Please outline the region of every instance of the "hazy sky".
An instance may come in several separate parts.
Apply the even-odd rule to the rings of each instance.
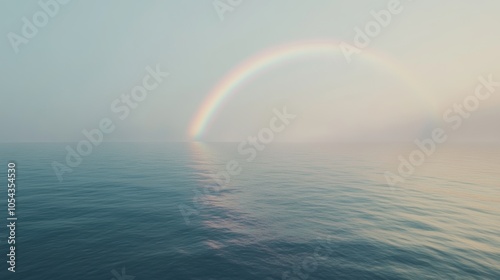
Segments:
[[[212,1],[131,1],[73,0],[66,4],[58,4],[59,10],[15,53],[9,34],[23,35],[24,17],[33,23],[33,16],[42,9],[37,1],[15,1],[1,0],[0,5],[0,74],[0,141],[77,141],[83,138],[81,130],[96,128],[103,117],[113,119],[117,129],[104,138],[108,141],[190,141],[189,126],[206,97],[232,69],[265,51],[279,46],[316,41],[343,42],[354,44],[355,27],[364,28],[373,18],[369,11],[387,9],[388,0],[243,1],[220,19]],[[297,116],[293,123],[276,137],[281,141],[322,141],[411,140],[428,135],[434,127],[451,127],[441,117],[447,110],[474,93],[480,75],[500,82],[500,2],[492,0],[467,0],[417,1],[401,0],[402,11],[393,18],[349,64],[340,51],[324,52],[310,52],[284,60],[257,74],[237,88],[235,93],[223,102],[200,140],[223,141],[239,141],[267,126],[275,108],[286,108]],[[473,112],[453,134],[453,140],[500,141],[500,88],[488,99],[480,102],[478,110]],[[148,66],[157,67],[170,74],[123,120],[110,107],[114,100],[141,84]]]

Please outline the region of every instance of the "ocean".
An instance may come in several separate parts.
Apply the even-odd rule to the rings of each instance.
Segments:
[[[500,147],[496,144],[463,144],[441,146],[408,176],[394,186],[388,186],[384,173],[398,174],[399,156],[406,157],[415,147],[409,144],[271,144],[251,158],[238,152],[238,143],[104,143],[96,148],[59,181],[51,164],[55,161],[65,165],[66,143],[35,143],[7,144],[0,144],[2,189],[0,203],[4,224],[0,232],[1,264],[0,279],[44,280],[91,279],[119,280],[186,279],[200,280],[251,279],[263,280],[352,279],[500,279]],[[12,160],[16,165],[16,238],[15,273],[8,271],[7,188],[7,165]]]

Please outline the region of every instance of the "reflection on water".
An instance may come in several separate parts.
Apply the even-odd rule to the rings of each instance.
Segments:
[[[64,144],[0,144],[0,154],[17,162],[18,170],[19,260],[16,275],[3,275],[6,270],[0,271],[0,279],[38,280],[43,279],[111,279],[111,270],[121,271],[122,267],[137,279],[377,279],[500,279],[500,152],[498,146],[442,146],[403,183],[391,189],[385,181],[384,172],[397,170],[398,156],[414,149],[409,145],[334,145],[274,144],[259,152],[255,161],[249,162],[237,152],[237,143],[215,144],[109,144],[103,143],[59,184],[50,164],[54,160],[64,159]],[[218,188],[213,179],[232,159],[241,165],[241,173],[229,177],[231,182]],[[187,226],[178,205],[186,205],[194,210]],[[0,177],[5,178],[5,170],[0,170]],[[7,209],[2,198],[0,208]]]
[[[400,146],[346,145],[342,146],[277,144],[260,153],[256,161],[248,162],[235,151],[238,144],[214,145],[196,143],[198,149],[192,151],[192,156],[205,158],[211,167],[202,164],[195,168],[202,174],[208,168],[224,168],[224,161],[235,159],[242,163],[243,173],[233,177],[225,192],[214,196],[206,196],[207,208],[220,210],[205,218],[204,225],[221,231],[241,234],[239,242],[232,240],[227,246],[249,243],[262,244],[287,241],[291,244],[310,244],[314,237],[332,237],[339,255],[323,263],[323,275],[314,275],[319,279],[329,279],[327,271],[342,277],[372,276],[421,279],[441,276],[461,278],[467,275],[480,278],[497,276],[500,264],[500,150],[495,146],[456,145],[443,147],[427,158],[426,163],[416,169],[415,173],[394,189],[388,186],[383,175],[385,171],[397,170],[397,156],[409,148]],[[340,263],[344,263],[353,270],[346,269],[336,273],[334,267]],[[371,271],[366,274],[358,274],[357,269]],[[211,184],[206,181],[200,180],[200,184]],[[412,277],[419,275],[423,278]]]

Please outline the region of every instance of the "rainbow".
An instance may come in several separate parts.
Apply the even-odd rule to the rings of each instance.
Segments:
[[[339,42],[329,40],[327,41],[312,41],[292,43],[266,50],[248,59],[234,68],[221,80],[216,84],[202,103],[192,120],[189,127],[188,135],[189,139],[200,139],[215,117],[217,112],[228,98],[238,92],[238,88],[259,74],[278,64],[294,59],[305,56],[318,55],[343,55],[342,49],[339,46]],[[414,80],[413,75],[403,68],[396,62],[388,57],[370,50],[364,49],[361,53],[352,55],[385,67],[391,72],[395,74],[412,87],[415,92],[428,99],[425,95],[426,91]],[[427,100],[427,104],[434,102]]]

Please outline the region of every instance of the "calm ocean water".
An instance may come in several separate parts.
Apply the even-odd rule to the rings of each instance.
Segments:
[[[4,186],[0,205],[4,225],[7,216],[6,167],[9,159],[17,162],[17,244],[16,273],[7,272],[7,233],[5,224],[0,232],[2,255],[0,279],[46,280],[89,279],[143,280],[160,279],[396,279],[500,279],[500,147],[489,145],[441,147],[403,183],[394,188],[388,187],[383,176],[385,171],[397,172],[399,154],[406,155],[415,147],[408,145],[377,146],[373,145],[343,146],[279,144],[266,147],[251,163],[237,153],[237,143],[217,144],[119,144],[105,143],[98,147],[59,182],[51,166],[52,161],[65,162],[65,144],[0,144],[0,151],[3,167],[0,171]],[[236,160],[242,168],[240,174],[230,176],[230,183],[218,189],[211,175],[223,170],[229,160]]]

